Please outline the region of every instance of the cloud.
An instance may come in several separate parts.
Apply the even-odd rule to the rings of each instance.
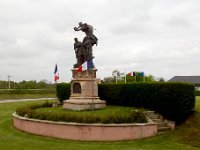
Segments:
[[[90,23],[95,29],[94,34],[99,38],[99,45],[94,47],[95,65],[98,69],[97,76],[101,78],[111,75],[112,71],[116,69],[123,71],[142,70],[147,74],[151,74],[155,76],[160,76],[168,79],[173,76],[178,75],[194,75],[199,75],[198,65],[200,61],[198,57],[200,45],[199,43],[200,33],[199,25],[200,25],[199,17],[200,13],[200,2],[195,0],[178,0],[160,1],[154,0],[150,1],[146,0],[129,0],[125,1],[117,0],[97,0],[93,1],[89,0],[82,1],[78,0],[74,1],[68,0],[7,0],[0,0],[0,58],[1,62],[0,73],[0,80],[5,79],[7,75],[15,76],[12,78],[17,81],[24,80],[39,80],[46,79],[53,82],[53,72],[55,64],[57,62],[60,75],[60,82],[64,81],[69,82],[71,79],[71,69],[76,61],[73,47],[74,37],[78,37],[81,40],[84,36],[84,32],[74,32],[73,27],[78,25],[80,21]]]

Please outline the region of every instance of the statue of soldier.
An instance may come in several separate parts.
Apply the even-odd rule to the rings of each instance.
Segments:
[[[80,22],[78,27],[74,27],[74,30],[77,31],[81,31],[85,33],[86,35],[83,40],[81,44],[81,47],[78,49],[81,49],[83,57],[83,62],[87,61],[88,60],[93,58],[93,54],[92,47],[95,43],[97,46],[97,41],[98,41],[97,37],[93,34],[93,28],[92,26],[87,24],[88,23],[84,23]]]
[[[83,62],[84,64],[84,58],[82,48],[82,43],[77,39],[79,38],[74,38],[74,42],[75,40],[74,44],[74,48],[76,56],[77,62],[74,66],[74,68],[75,68],[79,67]]]

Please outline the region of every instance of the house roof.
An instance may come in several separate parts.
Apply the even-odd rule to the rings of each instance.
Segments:
[[[184,82],[191,83],[195,85],[200,85],[200,76],[175,76],[169,80],[167,81],[170,82]]]

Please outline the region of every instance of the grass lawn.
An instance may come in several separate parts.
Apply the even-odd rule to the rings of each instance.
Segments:
[[[184,143],[186,143],[200,148],[200,96],[199,96],[197,97],[196,98],[196,102],[195,113],[191,116],[187,120],[185,123],[177,127],[175,134],[176,134],[180,135],[179,140],[183,142]]]
[[[188,119],[185,124],[178,126],[176,130],[165,134],[150,138],[136,141],[109,142],[86,142],[63,140],[39,136],[26,133],[16,130],[12,125],[12,114],[16,109],[17,107],[36,102],[24,102],[8,103],[4,103],[0,104],[0,150],[60,150],[118,150],[176,150],[196,150],[200,149],[200,145],[198,145],[200,137],[199,132],[200,134],[200,97],[197,96],[196,113]],[[197,145],[199,147],[193,147]],[[41,103],[42,101],[38,102]]]

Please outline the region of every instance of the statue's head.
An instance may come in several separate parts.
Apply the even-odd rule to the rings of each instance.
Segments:
[[[79,26],[80,26],[84,23],[81,22],[79,22]]]
[[[74,38],[74,41],[77,42],[78,42],[78,38]]]

